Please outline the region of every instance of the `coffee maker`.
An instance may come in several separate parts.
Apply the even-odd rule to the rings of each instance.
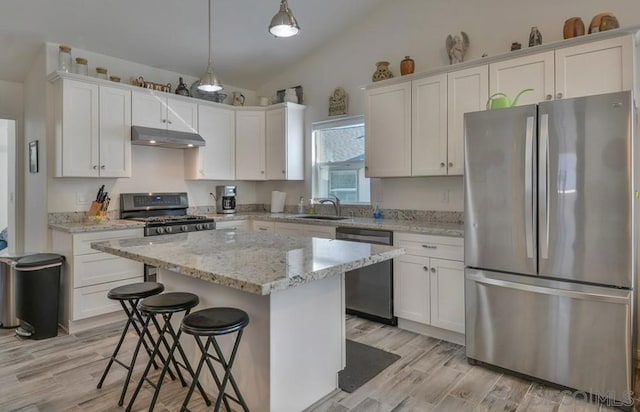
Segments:
[[[236,186],[216,186],[216,209],[217,213],[226,214],[232,214],[236,212]]]

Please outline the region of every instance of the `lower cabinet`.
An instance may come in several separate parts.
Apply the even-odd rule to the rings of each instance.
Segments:
[[[293,236],[322,238],[329,239],[335,239],[335,228],[333,227],[314,225],[293,223],[281,222],[275,222],[275,231],[277,234],[281,234]]]
[[[275,224],[274,222],[262,221],[252,221],[252,227],[253,231],[266,232],[272,233],[275,232]]]
[[[394,233],[394,245],[405,248],[406,254],[394,260],[394,315],[400,318],[459,333],[464,333],[464,284],[463,239],[459,238],[403,233]]]
[[[52,231],[53,251],[65,256],[66,262],[62,275],[59,322],[71,333],[79,330],[76,322],[86,320],[93,317],[114,313],[122,310],[119,302],[108,299],[107,294],[110,289],[130,283],[143,281],[143,264],[134,261],[98,251],[90,247],[91,243],[101,241],[123,238],[134,238],[143,236],[143,229],[127,229],[110,231],[83,233],[69,233],[56,230]]]
[[[233,221],[217,221],[215,227],[217,229],[229,229],[243,231],[247,231],[251,230],[251,221],[245,220],[237,220]]]

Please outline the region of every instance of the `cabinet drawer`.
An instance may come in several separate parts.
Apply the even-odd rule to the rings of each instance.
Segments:
[[[86,255],[74,256],[74,288],[82,287],[120,280],[143,275],[143,264],[132,260],[118,257],[105,253],[99,252]]]
[[[407,255],[430,257],[461,261],[464,260],[463,244],[463,239],[454,237],[436,236],[408,233],[394,233],[394,246],[405,248]]]
[[[250,222],[246,220],[238,220],[234,221],[217,221],[215,225],[216,229],[223,229],[244,230],[249,230],[249,226]]]
[[[268,232],[275,232],[275,222],[257,221],[253,221],[252,227],[253,226],[253,231]]]
[[[94,253],[102,253],[97,250],[91,248],[91,243],[100,241],[104,241],[122,238],[128,238],[143,237],[143,229],[129,229],[123,230],[101,232],[83,233],[73,235],[73,255],[80,255]]]
[[[123,310],[118,300],[112,300],[107,298],[108,291],[113,288],[131,283],[142,282],[144,276],[139,276],[133,278],[74,289],[73,293],[74,297],[73,314],[73,320],[77,320]]]

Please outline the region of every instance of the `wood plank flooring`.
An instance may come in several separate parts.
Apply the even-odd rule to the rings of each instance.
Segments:
[[[617,410],[564,395],[561,391],[467,363],[461,346],[350,316],[347,321],[347,334],[350,339],[398,354],[402,357],[392,365],[352,394],[339,392],[310,409],[309,412],[363,412],[498,411],[513,412],[546,411],[570,412],[586,411],[593,412]],[[53,411],[110,411],[125,410],[117,402],[126,372],[122,367],[114,365],[102,389],[96,389],[96,385],[118,340],[122,323],[72,335],[61,334],[55,338],[39,341],[25,340],[15,337],[12,330],[0,330],[0,411]],[[163,386],[156,411],[178,411],[187,391],[179,383],[167,380]],[[145,383],[133,410],[146,410],[154,390]],[[201,397],[195,393],[189,406],[192,411],[214,410],[206,407]],[[129,358],[136,342],[132,333],[121,350],[124,360]],[[141,355],[141,362],[134,375],[134,380],[141,375],[146,357]],[[134,382],[130,385],[125,405],[135,386]]]

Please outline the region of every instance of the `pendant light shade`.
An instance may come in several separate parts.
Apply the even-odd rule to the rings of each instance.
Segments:
[[[198,86],[198,90],[205,92],[216,92],[222,90],[223,88],[222,84],[218,80],[213,68],[212,57],[212,52],[211,41],[212,37],[211,18],[212,0],[209,0],[208,17],[209,26],[208,24],[209,33],[208,38],[209,49],[209,53],[208,64],[205,72],[202,76],[200,80],[200,84]]]
[[[295,35],[301,30],[296,20],[288,6],[287,0],[281,0],[280,9],[274,16],[269,27],[269,32],[276,37],[290,37]]]

